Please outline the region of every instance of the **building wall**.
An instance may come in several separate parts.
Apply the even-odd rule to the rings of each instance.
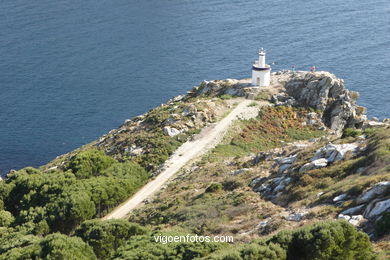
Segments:
[[[270,70],[260,71],[258,71],[252,70],[252,85],[258,86],[257,81],[257,78],[260,78],[260,84],[259,86],[269,86],[270,84]]]

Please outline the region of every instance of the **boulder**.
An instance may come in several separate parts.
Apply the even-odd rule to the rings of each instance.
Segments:
[[[376,184],[371,188],[362,194],[357,200],[358,203],[364,203],[370,201],[375,198],[383,194],[388,190],[390,189],[390,181],[383,181]]]
[[[169,118],[168,118],[163,122],[164,126],[168,126],[172,125],[181,120],[180,116],[177,114],[171,114]]]
[[[333,202],[337,202],[346,200],[346,198],[347,200],[349,196],[346,194],[342,194],[337,196],[333,199]]]
[[[354,143],[346,144],[330,144],[332,143],[320,148],[321,149],[317,150],[314,156],[311,160],[313,161],[317,160],[321,158],[324,158],[330,163],[343,159],[346,153],[350,151],[354,152],[358,151],[358,145]]]
[[[284,190],[287,185],[291,183],[292,179],[289,177],[282,179],[279,183],[274,189],[274,192],[278,192]]]
[[[191,116],[196,114],[197,113],[197,109],[195,105],[193,104],[192,104],[188,106],[183,109],[182,115],[185,116]]]
[[[250,186],[253,187],[257,185],[257,184],[262,182],[266,180],[268,178],[264,177],[257,177],[251,181]]]
[[[343,219],[347,221],[348,221],[352,218],[348,215],[340,214],[338,215],[338,219]]]
[[[233,175],[237,175],[241,173],[245,172],[249,170],[248,168],[244,168],[240,169],[231,171],[232,176]]]
[[[172,99],[172,101],[177,102],[183,100],[185,97],[185,95],[179,95],[175,97]]]
[[[278,173],[282,173],[286,171],[291,165],[292,164],[284,164],[280,166],[278,172]]]
[[[373,218],[379,216],[386,211],[388,211],[390,208],[390,198],[385,200],[374,202],[372,207],[368,206],[364,213],[364,216],[367,218]]]
[[[165,134],[171,137],[175,136],[181,133],[180,132],[178,129],[172,127],[172,128],[167,126],[163,128],[163,130],[164,134]]]
[[[350,217],[352,218],[348,221],[351,224],[355,226],[359,226],[364,219],[365,218],[361,215],[354,215]]]
[[[326,159],[322,158],[320,159],[318,159],[311,162],[307,163],[300,168],[299,171],[300,173],[315,169],[325,167],[327,166],[328,162]]]
[[[298,212],[287,216],[286,219],[286,220],[290,221],[294,221],[298,222],[302,220],[302,219],[309,213],[305,211],[303,212]]]
[[[277,160],[277,163],[280,165],[286,164],[290,164],[294,163],[297,157],[297,155],[290,155],[292,156],[285,157]]]
[[[124,148],[126,149],[123,151],[129,153],[130,156],[135,156],[139,155],[143,153],[143,151],[142,147],[138,147],[134,145],[133,145],[129,147]]]
[[[364,203],[363,205],[355,206],[357,207],[350,208],[341,212],[341,214],[348,215],[352,215],[360,213],[362,213],[365,206],[366,206]]]
[[[381,127],[388,124],[386,124],[386,123],[374,121],[369,121],[368,124],[369,127]]]

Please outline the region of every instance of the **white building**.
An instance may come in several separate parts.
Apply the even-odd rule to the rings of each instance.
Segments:
[[[265,87],[270,85],[270,79],[271,67],[265,63],[265,57],[266,53],[264,49],[262,48],[258,51],[259,59],[253,64],[252,69],[252,85],[257,86],[263,86]]]

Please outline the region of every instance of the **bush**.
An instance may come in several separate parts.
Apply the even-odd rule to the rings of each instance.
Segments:
[[[66,169],[70,169],[74,173],[76,177],[81,178],[87,178],[100,175],[104,170],[113,164],[117,162],[116,160],[104,154],[104,152],[96,149],[81,152],[74,156],[66,166]]]
[[[342,138],[353,137],[355,137],[361,134],[361,132],[362,131],[351,128],[346,128],[343,132]]]
[[[56,233],[46,236],[39,244],[41,247],[41,252],[40,257],[43,259],[83,259],[87,260],[92,259],[96,259],[96,257],[92,250],[93,249],[79,238],[75,237],[70,237],[60,234]]]
[[[375,224],[375,233],[378,237],[386,234],[390,232],[390,212],[385,212],[381,217]]]
[[[13,221],[14,223],[15,218],[13,216],[10,212],[4,210],[0,210],[0,227],[8,227]]]
[[[98,258],[106,259],[116,250],[121,246],[123,246],[127,240],[129,240],[131,236],[144,234],[146,232],[140,225],[131,223],[125,220],[109,220],[105,221],[97,220],[90,220],[82,223],[79,228],[75,231],[75,235],[81,238],[91,246],[92,246],[95,253]]]
[[[207,255],[219,249],[228,246],[224,243],[217,243],[212,242],[210,243],[202,242],[194,243],[190,242],[162,243],[156,242],[156,237],[160,236],[164,237],[168,235],[171,236],[181,236],[185,237],[187,233],[178,232],[160,233],[153,233],[151,232],[145,235],[140,235],[134,236],[123,246],[118,249],[116,254],[112,256],[115,259],[123,259],[142,260],[146,259],[155,260],[165,259],[174,260],[181,260],[198,259]]]
[[[223,100],[231,99],[233,96],[228,94],[224,94],[219,97]]]
[[[347,192],[348,195],[352,196],[356,196],[360,195],[363,191],[365,187],[365,186],[361,184],[357,184],[350,188]]]
[[[243,185],[240,181],[233,179],[228,179],[230,180],[225,180],[223,183],[223,189],[227,191],[232,191],[242,186]]]
[[[6,230],[10,232],[8,233],[1,229],[0,234],[0,260],[19,259],[86,259],[84,260],[96,259],[91,247],[89,246],[79,238],[71,237],[57,233],[49,235],[43,238],[27,234],[23,232],[13,232],[10,230]]]
[[[267,242],[279,243],[282,248],[287,248],[287,259],[317,260],[324,259],[346,259],[363,260],[376,259],[373,249],[367,234],[356,230],[352,225],[345,221],[327,221],[304,227],[293,232],[283,232],[276,235]]]
[[[286,251],[283,249],[278,245],[273,243],[269,243],[268,245],[262,245],[252,244],[248,246],[245,247],[241,254],[243,260],[244,259],[253,259],[253,260],[257,259],[278,260],[286,259]]]
[[[223,185],[220,183],[212,183],[208,188],[207,186],[206,192],[209,193],[220,191],[223,189]]]

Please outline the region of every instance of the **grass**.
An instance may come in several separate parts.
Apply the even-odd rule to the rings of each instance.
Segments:
[[[247,106],[250,107],[254,107],[258,105],[258,103],[254,101],[252,102]]]
[[[232,99],[233,97],[233,96],[228,94],[224,94],[220,96],[220,99],[225,100]]]
[[[210,155],[210,159],[214,160],[220,157],[230,157],[243,156],[251,153],[255,153],[281,146],[283,142],[291,142],[299,140],[304,140],[324,135],[324,132],[315,129],[309,126],[303,126],[302,123],[308,111],[289,107],[267,107],[262,110],[256,119],[239,121],[227,135],[229,141],[225,141],[214,149]]]

